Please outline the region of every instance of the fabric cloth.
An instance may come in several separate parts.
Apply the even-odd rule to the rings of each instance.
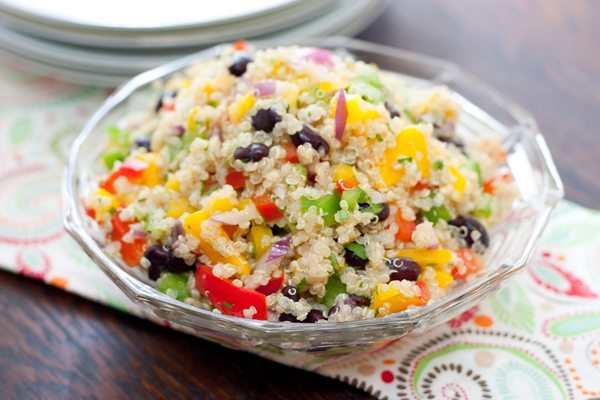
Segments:
[[[557,209],[527,270],[489,298],[446,324],[418,337],[407,337],[378,350],[331,362],[310,355],[300,360],[277,360],[347,382],[380,398],[418,399],[422,398],[473,399],[541,399],[592,398],[600,394],[600,213],[565,201]],[[37,77],[18,72],[20,66],[0,67],[0,143],[3,153],[0,164],[0,268],[39,280],[84,297],[143,317],[152,318],[129,301],[78,247],[62,228],[61,207],[61,182],[64,162],[72,139],[109,92],[104,89],[66,84],[48,77]]]

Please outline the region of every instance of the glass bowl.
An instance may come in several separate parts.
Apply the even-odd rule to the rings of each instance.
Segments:
[[[493,131],[501,135],[507,155],[506,168],[512,175],[518,189],[518,196],[505,220],[490,231],[492,245],[486,255],[486,268],[476,276],[447,295],[428,304],[383,318],[336,323],[312,324],[272,322],[239,318],[211,312],[178,301],[156,290],[149,281],[103,250],[103,239],[86,215],[81,200],[100,171],[99,155],[104,145],[106,128],[114,124],[127,113],[155,103],[159,95],[160,81],[180,72],[198,60],[216,55],[220,47],[212,48],[178,60],[136,76],[110,96],[86,125],[73,144],[68,162],[64,187],[66,228],[84,250],[104,272],[131,300],[157,316],[197,335],[230,347],[275,354],[317,352],[321,354],[342,354],[381,345],[415,331],[422,332],[448,320],[474,305],[515,274],[523,270],[554,206],[563,196],[563,187],[545,142],[529,113],[451,63],[398,49],[342,37],[304,41],[296,44],[317,46],[352,55],[359,59],[377,64],[384,70],[391,71],[420,85],[445,84],[453,91],[453,95],[462,107],[462,113],[456,131],[466,142],[485,132]],[[272,41],[252,43],[257,49],[290,43]]]

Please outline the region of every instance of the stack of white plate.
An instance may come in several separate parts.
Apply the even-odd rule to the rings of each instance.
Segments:
[[[364,28],[381,12],[388,0],[165,0],[161,1],[123,0],[82,1],[78,0],[0,0],[0,49],[34,72],[51,73],[69,81],[106,85],[117,84],[137,73],[217,43],[243,38],[248,39],[289,38],[298,40],[310,37],[341,34],[352,35]]]

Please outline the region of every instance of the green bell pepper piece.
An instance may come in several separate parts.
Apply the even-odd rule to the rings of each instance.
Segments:
[[[428,220],[434,224],[438,222],[441,219],[447,221],[451,220],[452,216],[444,204],[439,206],[433,206],[430,210],[426,211],[422,211],[423,216]]]
[[[326,285],[326,291],[325,295],[322,300],[322,303],[326,305],[327,307],[331,307],[335,304],[335,300],[338,295],[346,292],[346,286],[340,279],[337,273],[331,274]]]
[[[347,202],[349,211],[354,211],[359,204],[364,203],[369,203],[369,199],[367,193],[362,189],[357,187],[347,190],[345,190],[341,197],[341,200],[345,200]]]
[[[160,292],[167,293],[168,289],[175,293],[175,299],[182,301],[191,296],[190,292],[187,285],[188,281],[189,275],[188,273],[165,273],[159,278],[157,288]]]
[[[301,196],[301,208],[303,212],[307,211],[311,206],[314,206],[321,210],[325,226],[332,226],[336,224],[335,218],[335,214],[341,209],[339,205],[340,199],[339,193],[336,190],[336,192],[322,196],[316,199],[311,199],[305,196]]]

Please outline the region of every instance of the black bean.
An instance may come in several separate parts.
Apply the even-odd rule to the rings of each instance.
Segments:
[[[471,217],[459,216],[448,222],[449,225],[455,226],[461,229],[461,236],[465,241],[468,247],[473,247],[477,243],[479,243],[485,247],[488,247],[490,239],[487,231],[483,225],[479,221]],[[478,237],[476,241],[473,237],[473,232],[478,232]]]
[[[400,114],[397,110],[393,109],[389,103],[385,102],[385,107],[388,111],[390,113],[390,117],[392,118],[401,116],[400,115]]]
[[[166,247],[156,245],[150,247],[145,251],[144,256],[150,263],[150,266],[148,270],[148,275],[151,280],[157,280],[161,273],[166,270],[169,263],[170,256],[169,251]]]
[[[315,323],[320,320],[326,320],[326,319],[322,311],[315,309],[311,309],[313,310],[310,310],[306,318],[303,322],[308,323]]]
[[[393,258],[389,260],[388,266],[391,271],[390,276],[390,280],[396,280],[400,281],[403,280],[416,281],[419,277],[423,269],[415,262],[409,258]]]
[[[358,206],[359,211],[362,211],[370,207],[370,204],[366,203],[359,203]]]
[[[314,149],[318,151],[322,149],[326,155],[330,150],[329,144],[310,127],[305,124],[302,129],[291,136],[291,140],[296,147],[298,147],[305,143],[309,143]]]
[[[149,153],[151,150],[151,143],[149,138],[145,137],[139,137],[134,140],[134,145],[139,148],[142,147],[147,149]]]
[[[170,253],[169,263],[168,263],[166,268],[169,272],[173,272],[178,273],[183,272],[190,271],[195,269],[195,262],[190,265],[187,264],[184,259],[177,257]]]
[[[246,55],[238,54],[234,55],[232,64],[229,67],[229,72],[233,75],[239,77],[243,75],[246,71],[248,64],[253,61],[252,58]]]
[[[167,90],[161,94],[157,103],[155,107],[155,111],[158,112],[163,107],[164,103],[164,98],[175,98],[178,92],[175,90]]]
[[[148,275],[150,279],[155,280],[159,277],[162,272],[167,271],[176,273],[189,271],[195,269],[195,262],[191,265],[186,264],[183,259],[175,256],[171,250],[163,246],[155,245],[150,247],[145,251],[144,256],[149,262],[150,266],[148,270]]]
[[[354,267],[358,268],[362,268],[366,266],[368,259],[364,259],[360,257],[351,250],[347,248],[345,250],[344,257],[347,264]]]
[[[390,208],[388,204],[386,203],[379,203],[381,204],[383,208],[377,215],[380,222],[385,220],[389,217],[390,213]]]
[[[250,153],[249,145],[248,147],[240,147],[235,150],[233,154],[235,159],[241,160],[245,162],[249,161]]]
[[[261,143],[253,143],[246,147],[241,147],[237,148],[234,152],[234,158],[246,162],[252,161],[255,162],[259,161],[264,157],[268,156],[269,152],[269,147]]]
[[[300,300],[300,294],[299,294],[297,289],[293,286],[284,286],[281,290],[282,295],[296,302]]]
[[[336,314],[339,310],[339,306],[335,305],[328,310],[328,317],[330,317]]]
[[[439,140],[439,141],[454,145],[456,147],[464,153],[464,145],[460,139],[446,136],[440,136],[436,138]]]
[[[354,294],[350,294],[343,302],[353,308],[358,306],[359,307],[367,306],[370,304],[370,300],[368,298]]]
[[[268,133],[272,132],[275,125],[282,120],[281,116],[274,111],[275,110],[268,108],[270,109],[262,109],[256,112],[256,113],[252,118],[252,126],[257,130],[261,130]]]
[[[284,322],[299,322],[299,321],[293,314],[283,313],[279,315],[279,321]]]

